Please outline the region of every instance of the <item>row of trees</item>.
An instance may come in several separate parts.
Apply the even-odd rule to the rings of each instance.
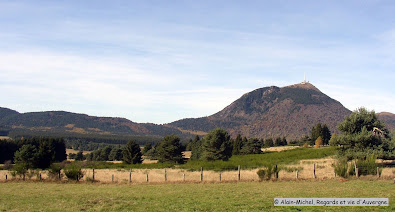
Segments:
[[[183,163],[183,159],[182,152],[186,149],[180,142],[180,138],[174,135],[169,135],[164,137],[162,141],[158,142],[153,148],[151,144],[147,142],[142,152],[140,147],[134,140],[130,140],[124,147],[115,147],[107,146],[101,149],[96,150],[86,156],[86,159],[90,161],[122,161],[128,164],[135,164],[142,163],[142,157],[143,153],[149,157],[153,159],[157,159],[161,162],[168,162]]]
[[[232,155],[258,154],[262,153],[261,148],[264,148],[278,146],[284,146],[288,144],[288,143],[285,137],[282,138],[278,137],[274,140],[272,138],[264,139],[242,137],[239,133],[235,139],[229,139],[230,144],[232,149],[231,154]],[[196,160],[200,159],[202,155],[203,147],[202,147],[204,139],[208,139],[209,138],[204,138],[201,140],[199,136],[195,136],[195,138],[190,140],[187,145],[186,150],[192,151],[191,160]]]
[[[265,139],[249,138],[243,137],[239,134],[235,139],[231,139],[227,131],[218,128],[208,133],[202,140],[199,136],[195,136],[195,138],[190,140],[185,147],[182,145],[178,136],[172,135],[165,136],[161,141],[152,146],[152,143],[146,143],[142,152],[140,150],[137,144],[132,144],[135,146],[132,150],[130,142],[123,148],[116,148],[108,146],[93,152],[86,156],[88,160],[100,161],[115,160],[122,160],[127,163],[140,163],[140,159],[129,159],[132,157],[140,158],[140,154],[152,159],[156,159],[160,162],[175,163],[183,163],[184,161],[182,151],[187,150],[192,151],[190,160],[204,160],[208,161],[219,160],[227,160],[233,155],[258,154],[262,153],[261,148],[265,147],[284,146],[288,144],[288,143],[285,137],[281,138],[279,137],[273,140],[272,138]],[[327,142],[330,138],[330,131],[326,125],[322,126],[319,122],[312,130],[312,137],[318,134],[319,138],[324,137]],[[125,156],[125,149],[129,149],[127,155]],[[124,157],[129,157],[128,159]]]
[[[5,140],[0,142],[0,163],[3,163],[9,160],[8,164],[14,162],[17,166],[23,169],[37,169],[35,168],[45,169],[49,167],[52,163],[56,162],[60,162],[66,159],[67,156],[66,153],[65,143],[63,139],[49,138],[31,138],[27,139],[22,139],[17,141]]]
[[[112,146],[105,146],[105,147],[94,151],[90,153],[85,156],[88,161],[118,161],[122,160],[123,156],[123,148],[119,147],[121,146],[116,147]]]
[[[198,135],[195,139],[195,142],[192,146],[192,157],[198,159],[210,161],[217,160],[228,160],[232,155],[232,144],[230,140],[230,135],[224,130],[219,128],[209,132],[201,141]],[[183,152],[186,148],[181,144],[179,136],[174,135],[166,136],[159,142],[154,145],[148,144],[144,147],[143,151],[146,156],[152,159],[156,159],[161,163],[176,163],[180,164],[184,163]],[[133,141],[129,141],[127,145],[122,150],[122,160],[126,163],[131,163],[136,164],[142,162],[142,152],[138,144]],[[111,152],[110,147],[92,152],[87,157],[88,160],[106,159],[106,155]]]

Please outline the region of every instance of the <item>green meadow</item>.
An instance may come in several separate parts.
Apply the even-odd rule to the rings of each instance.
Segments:
[[[167,184],[134,184],[130,185],[120,184],[87,184],[64,183],[14,182],[0,183],[0,211],[266,211],[270,210],[277,211],[395,211],[395,185],[392,180],[352,180],[343,182],[338,180],[327,180],[325,181],[298,181],[256,182],[226,183]],[[390,207],[274,207],[274,197],[335,197],[339,198],[372,197],[389,198]]]

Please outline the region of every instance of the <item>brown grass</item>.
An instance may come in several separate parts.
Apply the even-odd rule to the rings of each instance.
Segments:
[[[316,180],[332,179],[335,177],[332,165],[336,160],[331,157],[326,158],[309,160],[302,160],[296,164],[285,166],[290,169],[299,169],[298,176],[298,180],[314,180],[313,175],[314,163],[316,166]],[[112,176],[114,176],[114,183],[128,183],[130,170],[120,169],[95,169],[95,180],[104,183],[112,183]],[[147,173],[149,179],[149,183],[165,183],[165,169],[132,169],[132,183],[146,183]],[[171,169],[166,169],[167,175],[167,183],[181,183],[186,182],[193,183],[200,182],[200,171],[189,171],[181,169]],[[257,174],[258,169],[254,169],[250,170],[241,170],[241,181],[259,181]],[[210,171],[203,171],[203,182],[219,182],[219,178],[220,172]],[[221,173],[222,182],[233,182],[238,180],[238,171],[225,171]],[[279,173],[279,180],[296,180],[296,171],[290,172],[282,169]],[[383,168],[381,177],[387,179],[393,179],[395,176],[395,167]],[[85,176],[81,181],[88,181],[92,179],[92,169],[84,169]],[[5,181],[5,175],[8,175],[8,179],[12,179],[10,172],[6,170],[0,170],[0,181]],[[42,179],[48,179],[47,171],[42,171]],[[145,159],[143,163],[156,163],[157,161]],[[363,178],[376,179],[376,176],[363,176]],[[36,180],[36,177],[31,178]]]
[[[76,154],[80,151],[78,150],[70,149],[66,149],[66,153],[67,155],[71,153]],[[93,151],[83,151],[83,155],[85,155],[90,153]]]
[[[263,148],[260,150],[265,151],[271,151],[280,152],[285,150],[289,150],[293,149],[300,148],[299,146],[278,146],[280,147],[275,147]]]
[[[183,157],[189,159],[191,156],[191,151],[184,151],[183,153]]]
[[[316,180],[334,179],[334,172],[331,163],[333,159],[327,158],[328,159],[316,160],[308,160],[292,166],[298,166],[303,167],[303,170],[299,171],[299,176],[298,180],[313,180],[313,167],[315,163],[325,167],[316,169]],[[114,176],[114,183],[129,183],[129,178],[130,170],[120,169],[95,169],[95,180],[102,183],[112,183],[112,176]],[[132,183],[146,183],[147,173],[149,179],[149,183],[165,183],[165,169],[132,169]],[[170,169],[166,169],[167,177],[167,183],[179,183],[188,182],[193,183],[200,182],[200,171],[193,172],[181,169]],[[254,169],[250,170],[241,170],[241,181],[259,181],[257,174],[258,169]],[[203,182],[211,182],[215,183],[220,182],[219,179],[220,172],[210,171],[203,171]],[[233,182],[238,180],[238,171],[225,171],[221,173],[222,182]],[[282,170],[279,173],[279,180],[296,180],[296,171],[290,172]],[[384,168],[382,172],[382,178],[389,179],[393,179],[395,176],[395,168]],[[89,181],[93,178],[92,169],[83,169],[85,175],[82,181]],[[0,181],[5,181],[5,175],[8,175],[8,180],[13,179],[9,171],[5,170],[0,170]],[[43,179],[48,180],[48,171],[41,171],[42,177]],[[376,179],[376,176],[363,176],[363,178]],[[31,180],[38,180],[34,175]],[[184,179],[184,174],[185,176],[185,182]]]

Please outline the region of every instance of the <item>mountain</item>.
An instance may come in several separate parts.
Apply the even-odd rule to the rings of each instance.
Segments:
[[[377,115],[379,119],[385,122],[386,127],[390,130],[395,130],[395,114],[394,114],[387,112],[380,112],[382,113],[378,113]]]
[[[233,136],[240,134],[247,137],[263,138],[285,136],[289,139],[295,139],[310,134],[311,128],[319,122],[327,124],[332,132],[337,132],[336,126],[348,115],[352,112],[346,108],[339,102],[324,94],[312,84],[304,82],[299,84],[283,87],[275,86],[260,88],[245,94],[224,109],[210,116],[198,118],[189,118],[180,120],[164,125],[145,123],[136,123],[124,118],[98,117],[62,111],[55,111],[22,113],[9,109],[0,107],[0,135],[26,135],[84,137],[97,136],[112,139],[118,136],[138,136],[142,140],[146,140],[150,136],[154,136],[157,140],[166,135],[175,134],[185,138],[192,137],[192,134],[204,135],[209,131],[218,127],[224,128]],[[387,113],[378,113],[378,117],[385,122],[390,131],[395,129],[395,114]]]
[[[244,136],[262,138],[285,136],[289,139],[294,139],[299,138],[310,133],[311,128],[319,122],[323,124],[327,124],[331,131],[336,131],[336,127],[339,122],[343,121],[345,116],[349,115],[352,112],[346,108],[339,102],[331,98],[323,93],[310,83],[302,83],[279,88],[275,86],[261,88],[245,94],[224,109],[208,117],[183,119],[168,124],[182,130],[202,131],[206,132],[217,127],[225,128],[234,136],[239,133]]]
[[[87,135],[115,136],[113,135],[122,136],[132,135],[147,136],[164,136],[170,134],[181,134],[180,130],[161,125],[146,123],[136,123],[124,118],[98,117],[62,111],[35,112],[27,113],[21,113],[5,108],[0,108],[0,129],[8,129],[11,134],[26,135],[47,135],[70,136]]]

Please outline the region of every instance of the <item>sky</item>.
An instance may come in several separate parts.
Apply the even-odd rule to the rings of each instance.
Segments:
[[[0,0],[0,81],[1,101],[0,106],[23,112],[50,111],[61,110],[98,116],[123,117],[135,122],[164,124],[184,118],[209,116],[221,110],[246,93],[259,88],[273,85],[281,87],[302,82],[305,74],[310,82],[327,95],[337,100],[350,110],[362,107],[379,112],[385,111],[395,113],[395,1],[366,0],[348,1],[325,0],[299,1],[288,0],[226,1],[207,0],[197,1],[160,0],[140,1],[126,0],[96,1],[84,0],[32,1]]]

